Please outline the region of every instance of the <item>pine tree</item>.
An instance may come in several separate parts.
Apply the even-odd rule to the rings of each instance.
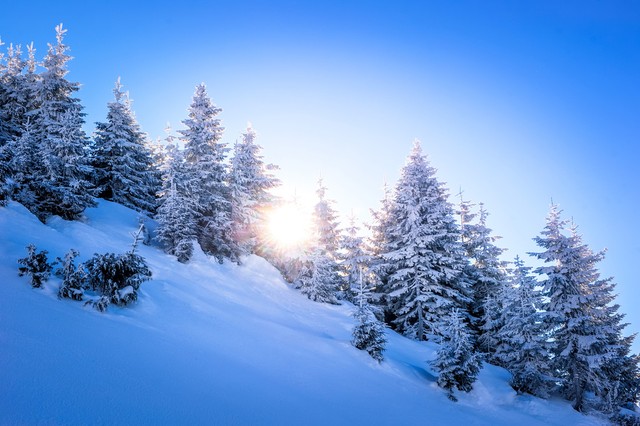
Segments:
[[[372,222],[368,227],[370,234],[367,245],[367,249],[369,257],[369,269],[375,279],[375,288],[372,299],[372,304],[380,309],[380,317],[386,324],[392,324],[396,317],[390,308],[391,304],[388,296],[391,292],[389,285],[389,265],[385,260],[383,254],[389,249],[391,240],[390,232],[394,224],[392,220],[391,212],[392,208],[392,196],[391,191],[386,182],[382,190],[384,195],[377,210],[371,210]]]
[[[28,179],[33,189],[33,203],[26,206],[43,221],[50,215],[58,215],[65,219],[78,219],[86,208],[95,204],[89,192],[89,185],[87,178],[91,171],[86,154],[88,140],[82,128],[84,122],[82,108],[79,99],[72,96],[80,88],[78,83],[69,82],[65,77],[67,73],[67,63],[71,58],[67,53],[68,47],[62,42],[66,31],[59,24],[56,28],[57,45],[50,45],[42,65],[45,70],[34,83],[33,95],[36,99],[34,109],[27,112],[27,117],[31,120],[32,134],[39,146],[38,154],[42,159],[40,167],[32,172]]]
[[[256,134],[250,124],[242,137],[242,141],[235,144],[229,180],[230,184],[231,204],[231,215],[234,239],[241,252],[248,254],[260,251],[260,239],[264,231],[264,212],[273,205],[275,198],[269,191],[279,185],[279,180],[271,173],[278,168],[270,164],[265,164],[260,154],[261,146],[255,143]]]
[[[383,324],[377,319],[369,302],[371,295],[371,290],[367,283],[363,269],[358,269],[356,282],[359,283],[355,289],[355,302],[357,306],[354,316],[357,322],[353,330],[351,343],[358,349],[367,351],[371,357],[381,363],[384,358],[383,354],[387,341],[385,336]]]
[[[339,304],[336,295],[336,283],[338,279],[335,261],[328,256],[327,253],[319,248],[316,248],[303,262],[302,269],[297,279],[295,284],[298,289],[310,299],[317,302],[335,304]]]
[[[295,285],[312,300],[328,303],[337,303],[337,294],[343,281],[339,273],[338,252],[339,237],[337,216],[331,202],[325,198],[326,189],[320,179],[318,193],[318,201],[315,206],[312,220],[315,236],[315,240],[309,250],[311,254],[303,262],[303,266]]]
[[[198,233],[198,241],[205,252],[214,256],[221,262],[226,258],[237,260],[238,250],[231,233],[231,209],[229,189],[227,185],[228,172],[224,163],[225,157],[228,150],[221,140],[224,129],[217,117],[221,110],[213,104],[207,94],[205,84],[199,84],[196,89],[189,111],[189,117],[182,122],[187,129],[179,131],[185,143],[185,171],[188,176],[182,179],[192,182],[193,186],[191,193],[194,197],[195,204],[199,212]]]
[[[68,298],[73,300],[82,301],[84,294],[84,289],[86,285],[87,275],[83,264],[75,266],[75,258],[79,255],[78,251],[72,249],[65,255],[65,259],[57,258],[57,264],[63,265],[56,270],[55,274],[63,279],[58,292],[58,298]]]
[[[458,308],[454,308],[451,313],[445,316],[441,322],[440,330],[442,335],[442,342],[435,359],[431,364],[439,373],[437,381],[438,385],[447,391],[447,395],[451,400],[456,401],[453,390],[457,389],[466,392],[471,391],[481,366],[480,356],[473,349],[474,344],[464,317]]]
[[[31,244],[26,247],[28,253],[27,257],[18,259],[18,263],[24,266],[18,268],[19,276],[29,275],[30,277],[31,284],[33,288],[38,288],[42,287],[44,282],[48,281],[52,270],[52,265],[48,263],[47,254],[49,253],[45,250],[36,253],[36,249],[35,245]]]
[[[191,258],[194,249],[193,245],[197,240],[197,225],[199,216],[192,192],[192,182],[182,180],[190,175],[184,171],[185,165],[182,153],[176,149],[171,149],[169,165],[163,177],[164,187],[160,200],[160,206],[155,217],[158,223],[158,227],[156,231],[156,238],[164,247],[166,252],[176,256],[179,262],[185,263]]]
[[[494,244],[501,237],[493,236],[491,229],[487,227],[486,222],[488,213],[481,202],[478,222],[473,222],[476,214],[471,211],[473,205],[469,202],[463,200],[460,204],[461,240],[465,251],[465,257],[471,262],[465,266],[464,273],[470,284],[470,292],[471,301],[469,310],[473,320],[471,324],[473,331],[478,335],[477,339],[480,350],[491,357],[496,344],[495,336],[500,325],[497,320],[501,311],[499,296],[494,298],[502,289],[506,280],[505,271],[505,262],[500,261],[499,256],[505,251]]]
[[[585,409],[585,394],[589,391],[601,396],[611,384],[607,381],[606,364],[617,355],[617,342],[612,342],[612,336],[618,336],[622,327],[620,323],[622,317],[617,312],[618,306],[609,304],[613,299],[613,287],[608,280],[602,280],[596,267],[597,263],[603,259],[603,253],[593,253],[581,240],[574,227],[570,236],[563,234],[566,224],[560,217],[560,212],[556,205],[552,205],[545,228],[539,237],[535,238],[536,243],[546,251],[533,254],[549,265],[540,267],[535,271],[548,277],[543,281],[545,294],[549,300],[545,308],[552,331],[553,368],[561,381],[562,391],[567,399],[574,401],[574,407],[578,412]]]
[[[152,213],[156,208],[156,194],[160,188],[160,178],[146,143],[146,136],[142,133],[131,108],[131,104],[127,94],[123,92],[119,77],[113,91],[116,99],[108,104],[107,122],[101,123],[96,123],[96,131],[91,155],[92,165],[94,169],[93,181],[95,186],[94,193],[97,197],[112,201],[141,212]]]
[[[439,319],[454,308],[463,308],[468,301],[466,296],[467,284],[463,279],[462,272],[465,262],[458,229],[443,185],[435,177],[435,171],[422,154],[420,143],[416,141],[396,187],[388,233],[388,241],[383,254],[384,264],[378,266],[388,274],[388,281],[390,309],[396,317],[393,324],[398,332],[417,340],[427,340],[432,336],[442,334],[438,327]]]
[[[547,396],[552,384],[549,376],[551,359],[547,346],[548,331],[545,327],[544,314],[541,310],[543,303],[542,295],[535,280],[530,274],[531,268],[526,266],[520,258],[516,257],[509,291],[504,292],[504,297],[501,321],[502,325],[498,333],[498,339],[501,343],[496,349],[494,357],[499,363],[510,371],[512,375],[511,386],[520,393],[527,393],[543,397]]]
[[[371,262],[371,257],[366,251],[364,238],[359,234],[360,230],[355,221],[353,214],[350,218],[349,225],[345,230],[340,242],[341,252],[341,261],[340,266],[343,277],[344,288],[340,291],[344,298],[350,301],[354,301],[360,290],[363,279],[367,287],[372,287],[372,274],[368,273],[368,266]]]

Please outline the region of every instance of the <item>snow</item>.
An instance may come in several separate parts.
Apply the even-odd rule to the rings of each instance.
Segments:
[[[17,277],[17,259],[25,256],[28,243],[49,251],[50,261],[74,248],[81,252],[77,262],[86,261],[95,253],[128,251],[139,222],[136,212],[100,199],[96,208],[88,208],[83,222],[71,222],[56,218],[43,225],[21,205],[12,202],[0,212],[0,424],[232,424],[327,425],[358,424],[397,425],[411,424],[520,425],[597,425],[605,422],[575,412],[565,401],[547,401],[528,396],[519,396],[508,386],[509,374],[500,368],[485,364],[470,394],[455,393],[460,402],[450,402],[435,382],[436,375],[429,365],[438,347],[434,344],[409,340],[389,330],[385,361],[380,364],[350,345],[354,306],[346,303],[340,306],[315,303],[287,285],[267,262],[255,256],[244,258],[244,265],[222,264],[196,250],[189,264],[182,264],[153,246],[138,246],[154,274],[152,281],[142,283],[137,303],[124,309],[112,306],[103,314],[79,302],[56,299],[60,279],[52,278],[43,289],[32,289],[26,277]]]

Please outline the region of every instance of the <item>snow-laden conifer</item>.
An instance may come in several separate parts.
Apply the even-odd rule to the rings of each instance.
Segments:
[[[84,294],[84,289],[86,285],[87,275],[83,264],[77,265],[75,264],[75,260],[79,253],[77,250],[72,249],[68,251],[64,258],[57,258],[57,262],[60,266],[55,272],[56,276],[60,277],[62,280],[58,293],[58,298],[68,298],[73,300],[82,301]]]
[[[317,192],[318,200],[314,208],[312,223],[315,237],[308,250],[310,254],[303,261],[302,268],[295,284],[305,294],[312,300],[330,303],[337,303],[337,294],[342,284],[343,280],[339,273],[338,254],[339,235],[337,217],[331,201],[325,198],[326,190],[320,179]]]
[[[370,289],[373,285],[372,281],[373,275],[369,271],[369,265],[371,262],[371,257],[367,252],[364,239],[360,233],[360,229],[356,223],[355,217],[352,215],[349,219],[349,225],[345,228],[340,241],[341,260],[340,264],[344,288],[341,292],[342,297],[350,301],[355,301],[357,296],[360,292],[363,284]]]
[[[221,125],[218,115],[222,110],[214,105],[208,95],[204,84],[200,84],[196,88],[189,110],[188,118],[182,122],[187,128],[179,131],[185,144],[185,171],[187,175],[184,179],[193,183],[192,195],[194,199],[194,203],[199,213],[199,219],[197,228],[198,236],[198,241],[205,252],[215,256],[221,263],[225,257],[236,260],[238,251],[231,232],[231,209],[229,189],[227,185],[228,172],[224,162],[228,149],[221,140],[224,129]]]
[[[147,146],[146,135],[141,131],[131,108],[131,103],[127,93],[123,92],[119,77],[113,91],[115,99],[108,103],[107,122],[96,123],[96,130],[91,152],[91,160],[94,171],[92,180],[95,186],[94,193],[97,197],[112,201],[141,212],[150,213],[154,212],[156,208],[156,194],[160,188],[160,177]]]
[[[357,269],[357,286],[353,288],[355,296],[354,301],[357,308],[353,316],[357,321],[353,330],[351,343],[358,349],[367,351],[371,357],[381,363],[384,358],[383,354],[387,341],[384,330],[384,326],[381,322],[374,314],[374,310],[370,304],[371,291],[362,268]]]
[[[552,347],[554,371],[560,379],[563,393],[570,400],[574,401],[574,408],[579,411],[585,410],[585,396],[587,392],[593,392],[597,395],[602,395],[610,386],[606,368],[607,363],[618,355],[618,343],[611,337],[620,335],[621,325],[621,315],[617,313],[618,306],[609,304],[614,299],[613,286],[608,279],[602,280],[596,266],[603,258],[603,253],[593,253],[583,242],[574,227],[569,236],[564,233],[567,222],[561,219],[559,210],[556,205],[552,205],[545,228],[534,241],[545,251],[533,254],[547,264],[535,270],[547,278],[543,281],[545,294],[548,299],[545,308],[552,332]]]
[[[256,134],[250,124],[246,132],[242,134],[242,140],[234,145],[234,155],[232,159],[229,181],[231,200],[231,215],[233,236],[241,252],[246,254],[260,252],[260,241],[264,233],[264,214],[273,204],[276,197],[269,191],[279,185],[279,180],[272,174],[277,167],[270,164],[265,164],[261,152],[262,147],[255,142]]]
[[[35,245],[31,244],[26,247],[28,255],[24,258],[18,259],[18,263],[23,266],[18,267],[19,276],[29,275],[32,287],[39,288],[49,279],[52,270],[52,266],[48,261],[47,257],[48,251],[44,250],[37,252]]]
[[[469,310],[472,317],[471,328],[477,335],[478,345],[481,351],[491,356],[496,344],[495,335],[500,325],[497,320],[501,312],[499,294],[504,286],[506,279],[505,270],[506,264],[498,258],[505,251],[494,244],[500,237],[492,235],[492,231],[487,226],[488,213],[483,204],[480,204],[478,221],[473,220],[477,216],[472,210],[473,204],[463,200],[460,204],[461,241],[465,252],[465,256],[469,262],[464,269],[465,278],[470,284],[469,293],[471,300]]]
[[[439,329],[442,336],[441,345],[437,353],[436,358],[431,364],[438,372],[437,384],[447,391],[447,396],[454,401],[458,400],[452,392],[456,389],[466,392],[471,391],[481,366],[480,356],[474,350],[474,343],[463,314],[458,308],[455,308],[441,319]]]
[[[547,343],[549,332],[544,321],[544,314],[541,310],[543,303],[542,295],[537,283],[530,272],[532,268],[526,267],[520,258],[516,257],[508,291],[503,292],[501,327],[498,333],[497,339],[500,343],[494,352],[493,358],[510,371],[512,375],[511,385],[516,391],[546,397],[552,386],[552,380],[550,367],[551,359]]]
[[[56,45],[49,44],[48,52],[42,63],[44,70],[34,84],[33,95],[35,99],[34,108],[26,113],[31,123],[31,132],[38,144],[38,154],[42,160],[38,168],[30,173],[29,179],[34,191],[33,204],[25,205],[43,221],[50,215],[58,215],[65,219],[77,219],[87,207],[95,205],[89,191],[89,184],[87,180],[91,170],[86,153],[88,141],[82,127],[84,123],[82,107],[78,98],[74,97],[80,84],[66,80],[68,62],[71,58],[67,53],[69,47],[62,42],[66,31],[59,24],[56,28]]]
[[[337,288],[336,284],[339,279],[335,262],[326,252],[317,247],[302,263],[302,267],[295,283],[296,287],[311,300],[318,302],[334,304],[339,304],[336,296]]]
[[[182,153],[174,147],[169,154],[170,159],[168,167],[163,178],[164,186],[160,200],[160,205],[155,217],[158,223],[156,238],[163,246],[166,252],[176,256],[179,262],[185,263],[191,258],[198,235],[197,229],[199,214],[193,193],[193,182],[185,180],[191,175],[184,171],[185,165]]]
[[[393,324],[399,332],[408,337],[419,340],[428,340],[431,336],[442,334],[438,328],[439,320],[454,308],[463,309],[467,301],[467,284],[462,275],[465,260],[459,232],[445,188],[435,177],[435,171],[422,154],[420,143],[416,141],[396,187],[391,211],[390,228],[387,233],[388,242],[382,255],[385,264],[379,266],[388,273],[388,281],[390,309],[395,317]]]

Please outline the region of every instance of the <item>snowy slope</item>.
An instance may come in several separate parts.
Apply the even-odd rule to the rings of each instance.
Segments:
[[[244,266],[221,265],[199,252],[187,266],[153,247],[140,247],[154,274],[153,280],[142,284],[140,298],[132,308],[110,308],[104,315],[78,302],[56,299],[58,280],[53,278],[44,289],[32,289],[26,278],[17,277],[17,258],[25,256],[27,243],[49,251],[50,259],[63,255],[71,248],[79,249],[81,262],[95,253],[128,251],[138,221],[135,212],[102,200],[97,208],[87,210],[85,223],[54,219],[44,226],[18,203],[0,209],[0,424],[226,424],[330,425],[353,424],[397,425],[421,424],[440,425],[596,425],[602,422],[573,411],[565,401],[545,401],[527,396],[516,396],[507,383],[510,375],[503,369],[486,365],[471,394],[462,394],[458,403],[450,402],[435,383],[434,373],[427,364],[436,348],[433,344],[410,341],[390,331],[385,363],[379,364],[350,345],[352,307],[317,304],[290,288],[267,262],[257,257],[246,258]]]

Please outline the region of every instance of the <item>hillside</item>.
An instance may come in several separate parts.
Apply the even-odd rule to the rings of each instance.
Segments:
[[[414,424],[517,425],[597,425],[603,422],[573,411],[568,403],[517,395],[508,385],[509,374],[501,368],[485,365],[471,394],[459,394],[459,402],[453,404],[437,385],[428,361],[434,358],[435,344],[411,341],[388,330],[389,345],[382,365],[350,345],[352,305],[333,306],[315,303],[289,287],[266,261],[255,256],[244,259],[244,265],[220,264],[199,252],[186,266],[153,246],[139,248],[155,276],[142,285],[139,301],[131,308],[110,307],[104,314],[80,303],[56,298],[58,279],[52,278],[44,289],[32,289],[25,278],[18,277],[16,260],[26,254],[25,246],[30,243],[49,251],[50,259],[63,255],[71,248],[78,249],[82,262],[96,252],[125,252],[129,247],[138,222],[135,212],[100,199],[98,207],[87,209],[85,222],[70,222],[55,218],[43,225],[21,205],[13,202],[0,210],[0,424],[249,424],[334,425],[349,424],[402,425]]]

